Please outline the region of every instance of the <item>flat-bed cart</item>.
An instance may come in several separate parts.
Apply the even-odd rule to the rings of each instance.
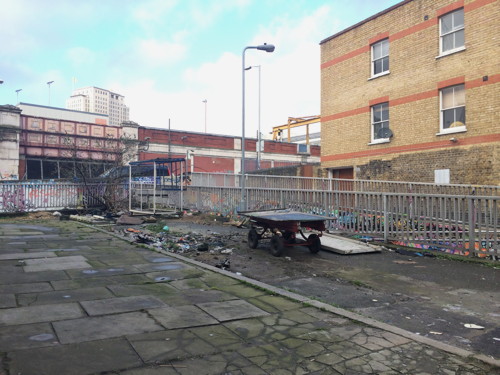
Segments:
[[[332,218],[323,216],[292,211],[288,209],[278,209],[276,210],[238,212],[242,215],[250,218],[251,228],[248,234],[248,246],[253,249],[257,248],[259,240],[261,240],[265,234],[272,234],[270,244],[271,254],[275,256],[280,256],[286,247],[297,246],[307,246],[311,253],[317,253],[321,247],[321,242],[320,238],[325,228],[325,221]],[[312,233],[306,238],[302,230],[303,228],[312,229],[321,233]],[[302,241],[298,242],[296,236],[297,232],[301,235],[305,242]]]

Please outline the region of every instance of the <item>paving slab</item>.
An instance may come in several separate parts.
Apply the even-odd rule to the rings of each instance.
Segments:
[[[25,265],[23,268],[25,272],[53,271],[60,270],[80,269],[85,268],[92,268],[85,257],[78,255],[76,256],[68,256],[51,258],[31,259],[27,259],[23,261]]]
[[[52,291],[53,289],[49,282],[41,282],[39,283],[13,284],[8,284],[0,285],[0,293],[32,293]]]
[[[113,295],[109,290],[104,287],[96,287],[94,288],[82,288],[73,290],[55,291],[40,293],[31,293],[19,294],[17,298],[19,306],[27,306],[48,304],[61,303],[66,303],[78,301],[97,300],[114,297]]]
[[[128,274],[126,275],[116,275],[97,277],[80,278],[64,280],[59,280],[51,282],[54,290],[62,290],[83,288],[96,287],[127,284],[142,284],[147,282],[151,282],[151,280],[142,274]]]
[[[25,324],[41,322],[46,322],[78,318],[84,315],[83,311],[77,303],[66,303],[64,304],[40,305],[34,306],[5,309],[0,310],[0,326],[5,325],[10,325]]]
[[[21,259],[26,259],[45,258],[49,258],[58,257],[55,253],[51,251],[46,251],[48,252],[31,252],[14,253],[0,254],[0,260]]]
[[[184,328],[214,324],[220,323],[214,318],[198,307],[187,305],[188,306],[168,307],[149,310],[149,313],[161,324],[168,329]]]
[[[121,266],[101,268],[97,268],[87,267],[89,269],[79,270],[68,270],[67,273],[72,279],[85,278],[103,277],[107,277],[117,275],[123,275],[138,274],[143,272],[132,266],[129,265],[125,266]]]
[[[14,294],[0,294],[0,308],[10,308],[15,307],[17,306],[16,299]]]
[[[243,300],[230,300],[232,301],[201,303],[197,304],[197,306],[221,322],[224,321],[251,318],[269,315],[267,312]]]
[[[90,301],[85,301],[81,302],[81,305],[90,316],[99,315],[114,314],[124,312],[128,312],[156,308],[165,306],[165,303],[158,299],[152,296],[132,296],[128,297],[121,297]]]
[[[115,339],[111,340],[104,340],[36,349],[16,351],[9,353],[7,358],[10,362],[10,374],[35,375],[54,375],[58,374],[71,375],[81,375],[96,374],[108,371],[118,371],[141,366],[143,363],[126,340],[122,339]]]
[[[165,329],[157,323],[145,313],[139,312],[132,312],[107,316],[92,317],[54,322],[53,326],[60,341],[63,344],[83,342],[117,337],[161,330]]]
[[[322,249],[345,255],[351,255],[367,253],[380,252],[380,250],[376,248],[362,243],[358,241],[354,241],[338,236],[326,233],[323,233],[323,235],[321,238],[321,245]]]
[[[33,272],[28,273],[24,272],[20,273],[0,273],[0,284],[14,284],[31,283],[35,283],[49,281],[64,280],[69,279],[68,275],[62,270],[55,271],[51,271]]]
[[[218,350],[208,342],[202,340],[187,328],[185,329],[176,329],[129,336],[128,339],[135,350],[145,363],[164,363],[168,361],[191,357],[194,355],[206,355]]]
[[[29,324],[0,327],[0,352],[5,352],[22,349],[59,345],[59,342],[56,337],[50,323],[37,323],[33,324]]]

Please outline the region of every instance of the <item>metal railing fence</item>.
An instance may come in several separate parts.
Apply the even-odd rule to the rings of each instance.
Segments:
[[[499,229],[500,225],[500,197],[488,196],[403,193],[375,192],[360,192],[337,190],[330,191],[258,188],[247,188],[248,210],[257,210],[285,208],[332,217],[328,227],[332,231],[354,233],[362,236],[366,235],[387,242],[429,250],[438,250],[456,254],[499,257],[500,253]],[[216,187],[199,187],[191,186],[186,192],[184,198],[185,207],[207,212],[217,212],[226,215],[235,215],[240,204],[241,192],[240,188]]]
[[[341,179],[336,179],[305,177],[283,176],[273,176],[245,174],[245,187],[250,188],[287,189],[308,190],[333,190],[367,192],[417,193],[422,194],[476,195],[479,196],[500,196],[500,186],[475,185],[457,184],[443,184],[412,182],[363,180]],[[237,174],[213,173],[191,173],[191,186],[214,187],[241,187],[241,175]]]
[[[433,250],[438,250],[467,255],[488,256],[498,257],[500,252],[499,230],[500,226],[500,198],[497,187],[459,185],[447,186],[448,190],[459,189],[467,194],[445,194],[439,189],[445,185],[367,181],[311,179],[270,176],[255,176],[249,175],[246,186],[248,210],[286,208],[332,217],[329,230],[365,235],[401,245]],[[110,187],[104,183],[84,184],[62,182],[40,183],[20,182],[1,182],[0,187],[0,212],[21,212],[56,209],[100,206],[103,199],[114,193],[122,198],[128,195],[128,184]],[[241,192],[238,175],[220,174],[208,174],[201,176],[194,173],[191,184],[183,193],[182,203],[184,207],[197,209],[204,212],[214,211],[227,215],[236,214],[241,202]],[[310,189],[298,188],[302,185],[316,187]],[[431,190],[432,185],[435,189],[432,193],[419,191]],[[259,186],[259,182],[266,182],[267,186]],[[333,189],[323,188],[328,183]],[[490,195],[477,193],[490,191]]]
[[[110,194],[122,196],[126,194],[127,186],[123,185],[116,185],[112,186],[104,183],[95,183],[87,184],[64,182],[22,182],[8,183],[4,182],[0,184],[0,213],[15,212],[23,212],[49,210],[55,210],[68,208],[73,209],[81,207],[83,208],[96,207],[102,205],[103,199],[110,198]]]

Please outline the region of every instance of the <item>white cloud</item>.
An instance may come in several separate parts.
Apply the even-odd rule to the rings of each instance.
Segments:
[[[87,66],[94,63],[96,60],[96,54],[91,50],[85,47],[74,47],[66,50],[66,56],[71,63],[74,67],[78,67]]]
[[[251,42],[251,46],[266,42],[276,44],[276,50],[273,54],[255,50],[248,50],[246,54],[246,65],[261,65],[261,131],[268,134],[274,126],[285,124],[289,116],[297,117],[316,115],[320,115],[320,51],[319,42],[336,26],[330,7],[324,6],[300,19],[290,18],[278,18],[267,28],[260,29]],[[170,117],[172,128],[200,132],[204,132],[204,104],[202,100],[207,99],[207,127],[209,133],[224,134],[241,136],[241,95],[242,67],[241,55],[225,52],[218,59],[184,71],[178,87],[163,88],[157,80],[143,79],[128,84],[112,82],[107,85],[126,96],[126,103],[131,109],[131,119],[145,126],[166,128]],[[258,124],[258,69],[246,71],[246,137],[255,137]],[[166,58],[166,54],[160,54],[159,59]]]
[[[186,53],[186,46],[182,43],[152,39],[145,39],[136,41],[136,57],[140,60],[142,64],[149,66],[157,66],[174,63],[183,59]]]

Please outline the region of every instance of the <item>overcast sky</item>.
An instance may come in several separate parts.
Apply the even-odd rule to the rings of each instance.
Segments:
[[[144,126],[166,128],[170,117],[172,129],[205,132],[205,105],[202,100],[207,100],[207,133],[241,136],[242,52],[245,47],[268,43],[277,46],[274,53],[252,50],[246,51],[246,65],[261,65],[261,128],[263,133],[269,133],[272,127],[286,123],[288,117],[320,115],[320,40],[395,4],[398,0],[102,0],[0,0],[0,81],[0,104],[15,104],[21,102],[43,105],[49,104],[49,81],[54,81],[50,88],[50,105],[63,108],[74,87],[96,86],[125,95],[125,102],[130,108],[130,119]],[[257,128],[258,69],[246,71],[246,136],[255,137]]]

